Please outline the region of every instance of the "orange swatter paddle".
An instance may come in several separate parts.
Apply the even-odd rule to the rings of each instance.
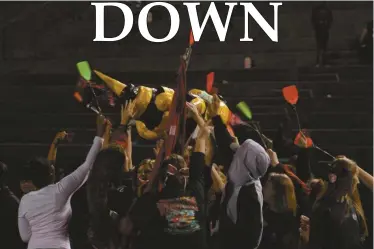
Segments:
[[[294,141],[294,144],[297,145],[301,143],[301,139],[304,137],[306,140],[306,148],[314,147],[313,146],[313,142],[311,138],[305,134],[304,130],[303,130],[299,132],[296,137]]]
[[[298,101],[299,96],[298,91],[295,85],[291,85],[291,86],[284,87],[282,90],[283,95],[286,101],[292,105],[295,105]]]
[[[83,101],[83,99],[79,92],[74,92],[74,95],[73,95],[76,100],[80,103],[84,102]]]
[[[191,47],[194,43],[195,42],[194,39],[192,30],[190,31],[189,42],[189,46]]]
[[[206,88],[207,92],[211,94],[212,92],[214,80],[215,73],[214,72],[210,72],[207,76],[206,81]]]

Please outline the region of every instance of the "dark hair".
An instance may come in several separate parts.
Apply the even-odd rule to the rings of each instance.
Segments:
[[[86,191],[87,195],[88,206],[90,217],[90,231],[89,240],[97,246],[108,247],[111,242],[117,243],[116,238],[116,233],[112,224],[110,214],[106,211],[109,209],[107,200],[108,198],[109,184],[119,180],[122,175],[123,167],[126,162],[126,159],[124,154],[118,146],[112,146],[114,147],[109,147],[99,152],[94,163],[88,179]]]
[[[2,162],[0,162],[0,187],[5,186],[7,182],[8,168],[6,164]]]
[[[186,163],[184,159],[181,155],[175,154],[171,154],[170,156],[166,157],[162,164],[162,168],[167,168],[168,164],[170,164],[176,167],[178,170],[182,168],[186,167]]]
[[[21,179],[19,180],[31,180],[35,186],[36,187],[40,189],[53,183],[54,183],[55,179],[55,173],[54,168],[50,162],[45,158],[41,157],[36,157],[28,162],[26,166],[23,167],[23,171],[21,175]]]

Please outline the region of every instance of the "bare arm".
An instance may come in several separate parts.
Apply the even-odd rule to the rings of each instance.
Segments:
[[[225,186],[225,184],[223,180],[219,174],[216,168],[216,165],[213,165],[211,169],[211,174],[213,181],[216,185],[218,189],[222,192],[224,190]]]
[[[127,139],[126,156],[127,156],[125,172],[129,172],[133,168],[132,159],[132,139],[131,128],[130,126],[127,130]]]
[[[103,138],[103,148],[107,148],[109,145],[111,133],[111,126],[109,125],[107,125],[105,131]]]
[[[65,131],[61,131],[63,132],[58,132],[55,137],[50,147],[48,155],[48,161],[53,164],[54,162],[55,164],[57,153],[58,143],[66,138],[67,134]]]
[[[359,178],[361,182],[363,182],[366,187],[368,187],[372,192],[373,190],[374,181],[373,176],[372,176],[364,170],[358,166],[357,166],[359,174],[358,175]]]

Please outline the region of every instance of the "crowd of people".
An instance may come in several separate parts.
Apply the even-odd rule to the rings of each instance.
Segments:
[[[62,131],[56,135],[47,158],[34,158],[22,170],[20,186],[24,194],[19,201],[7,187],[7,165],[0,163],[0,194],[1,248],[8,249],[83,249],[87,248],[108,249],[146,249],[151,248],[220,249],[294,249],[298,248],[317,249],[359,249],[368,235],[368,229],[357,186],[361,182],[372,190],[373,178],[352,160],[344,156],[337,156],[328,166],[328,173],[324,179],[314,178],[310,165],[314,147],[307,146],[307,139],[304,135],[295,144],[285,134],[286,125],[282,124],[273,147],[266,149],[252,137],[236,138],[228,131],[218,112],[219,104],[218,96],[214,95],[212,106],[213,119],[206,121],[193,105],[187,105],[189,116],[197,123],[196,133],[187,142],[183,153],[170,155],[164,158],[156,168],[157,160],[165,139],[158,141],[154,151],[154,158],[144,158],[138,166],[132,163],[131,119],[134,111],[131,103],[123,107],[121,125],[114,128],[109,120],[101,115],[97,117],[97,134],[84,163],[65,176],[56,178],[56,153],[59,142],[68,134]],[[281,152],[290,158],[287,163],[281,163],[277,155]],[[125,134],[123,143],[116,143],[120,134]],[[80,198],[76,206],[74,198]]]

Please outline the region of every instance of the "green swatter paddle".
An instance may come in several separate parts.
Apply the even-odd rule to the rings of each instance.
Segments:
[[[77,68],[81,77],[88,81],[90,81],[92,76],[91,69],[89,63],[87,61],[77,62]]]
[[[248,105],[243,101],[242,101],[235,106],[246,116],[244,117],[247,117],[250,121],[252,118],[252,113]]]

